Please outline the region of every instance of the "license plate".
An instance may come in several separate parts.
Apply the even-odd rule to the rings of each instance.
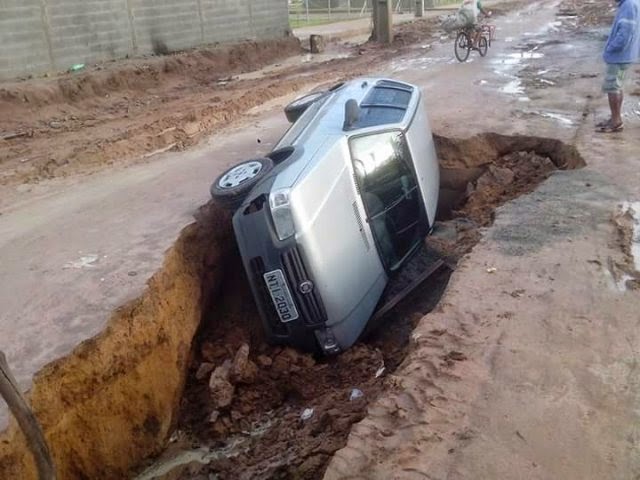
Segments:
[[[264,274],[263,277],[281,321],[284,323],[296,320],[299,316],[282,271],[278,269]]]

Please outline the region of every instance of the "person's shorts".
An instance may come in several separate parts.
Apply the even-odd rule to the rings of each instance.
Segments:
[[[606,70],[602,90],[606,93],[618,93],[622,91],[626,73],[630,65],[631,64],[606,64]]]

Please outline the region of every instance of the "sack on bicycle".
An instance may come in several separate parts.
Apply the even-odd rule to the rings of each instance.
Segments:
[[[442,21],[442,28],[445,32],[449,33],[454,32],[464,26],[464,21],[460,18],[460,14],[458,13],[455,15],[450,15]]]
[[[442,23],[442,28],[448,33],[452,32],[473,24],[473,18],[472,14],[466,9],[460,9],[455,15],[451,15],[444,19]]]

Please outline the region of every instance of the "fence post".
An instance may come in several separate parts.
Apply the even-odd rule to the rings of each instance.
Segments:
[[[416,0],[415,9],[415,17],[422,17],[424,13],[424,0]]]
[[[328,4],[328,18],[331,19],[331,0],[327,0]]]

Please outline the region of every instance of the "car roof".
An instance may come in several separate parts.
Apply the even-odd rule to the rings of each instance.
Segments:
[[[306,136],[320,133],[342,135],[347,131],[352,133],[356,130],[384,125],[402,124],[407,112],[410,108],[411,98],[417,87],[403,82],[382,78],[359,78],[334,87],[330,94],[309,126],[309,131]],[[359,107],[359,117],[356,122],[347,129],[344,128],[345,120],[345,103],[350,100],[355,100]]]
[[[348,81],[331,88],[326,96],[316,101],[291,127],[278,143],[276,149],[289,146],[305,149],[303,155],[292,165],[280,174],[274,186],[281,187],[293,185],[305,166],[314,161],[319,161],[334,144],[350,136],[370,133],[393,128],[406,129],[411,122],[420,97],[419,88],[407,83],[385,78],[365,77]],[[359,107],[358,119],[350,125],[345,125],[345,104],[350,100],[355,100]]]

